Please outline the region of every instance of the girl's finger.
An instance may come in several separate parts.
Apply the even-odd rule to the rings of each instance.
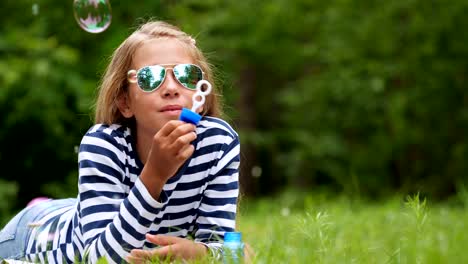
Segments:
[[[170,121],[169,121],[162,127],[158,133],[162,136],[165,136],[163,137],[170,135],[175,129],[181,125],[186,124],[185,122],[177,120],[172,120]]]
[[[159,247],[159,248],[149,251],[145,251],[150,254],[149,255],[147,254],[141,255],[141,252],[134,252],[134,250],[131,251],[131,256],[137,259],[141,259],[145,261],[147,261],[159,259],[173,258],[175,255],[174,248],[171,244],[167,246]]]
[[[187,123],[183,123],[185,124],[182,124],[173,129],[169,135],[167,135],[169,142],[173,142],[183,135],[187,134],[191,132],[194,132],[196,128],[193,124]]]
[[[134,258],[146,259],[150,259],[152,255],[152,251],[154,250],[146,250],[138,249],[134,249],[130,251],[130,256]]]
[[[179,151],[184,147],[188,145],[194,140],[197,138],[196,133],[192,132],[189,132],[189,133],[182,135],[174,141],[172,145],[171,146],[174,150]]]
[[[149,261],[147,260],[149,259],[144,259],[139,257],[135,257],[131,255],[130,255],[126,257],[126,261],[132,264],[143,264]]]
[[[176,158],[182,161],[184,161],[188,159],[193,153],[195,149],[195,147],[194,146],[190,144],[185,147],[182,148],[178,153]]]
[[[171,245],[179,242],[184,239],[182,238],[176,237],[174,236],[162,235],[158,235],[146,234],[146,240],[157,245],[164,246]]]

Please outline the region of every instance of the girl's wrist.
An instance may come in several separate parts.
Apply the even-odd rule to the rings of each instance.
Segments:
[[[207,244],[200,242],[195,242],[195,245],[198,247],[196,251],[196,256],[199,257],[203,257],[210,253],[211,252]]]
[[[150,166],[145,166],[142,171],[141,176],[140,174],[140,179],[143,183],[147,189],[148,191],[155,200],[159,200],[160,195],[162,190],[165,183],[166,182],[159,177],[158,178],[155,172],[151,170]]]

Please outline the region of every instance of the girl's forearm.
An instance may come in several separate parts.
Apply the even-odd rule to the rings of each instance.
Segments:
[[[148,191],[155,200],[159,200],[163,187],[165,183],[161,179],[161,178],[157,176],[155,171],[153,170],[151,165],[147,164],[143,169],[141,175],[140,174],[140,179],[147,189]]]

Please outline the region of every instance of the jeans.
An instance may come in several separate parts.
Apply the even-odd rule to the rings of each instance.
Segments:
[[[30,224],[38,221],[43,217],[52,211],[68,206],[76,204],[76,199],[72,198],[70,199],[62,199],[45,201],[26,208],[21,211],[11,220],[7,224],[0,232],[0,260],[5,259],[23,260],[30,233],[32,229]]]

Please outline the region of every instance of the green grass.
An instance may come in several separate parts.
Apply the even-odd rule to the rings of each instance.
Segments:
[[[243,240],[251,246],[255,253],[252,263],[397,263],[468,263],[468,216],[467,203],[439,203],[435,204],[416,196],[398,197],[384,201],[373,202],[351,199],[344,196],[335,197],[328,193],[299,193],[291,191],[275,198],[255,200],[241,199],[238,217],[238,231],[242,232]],[[190,263],[219,263],[212,258],[207,257]],[[154,261],[154,263],[186,263],[182,261],[167,261]],[[458,197],[467,201],[468,195]]]
[[[468,243],[468,212],[462,204],[431,204],[417,195],[391,199],[385,201],[373,202],[349,199],[343,196],[333,197],[329,194],[299,194],[290,192],[273,199],[249,200],[241,201],[238,219],[238,231],[242,232],[244,242],[249,244],[255,253],[250,263],[400,263],[468,263],[467,247]],[[210,257],[188,263],[220,263]],[[187,263],[183,261],[155,261],[151,263]]]
[[[468,243],[468,213],[463,206],[455,207],[446,205],[432,205],[416,196],[390,200],[377,203],[350,200],[344,197],[332,198],[326,196],[298,195],[287,194],[275,199],[268,199],[252,202],[246,200],[241,202],[238,226],[243,235],[244,241],[251,245],[256,253],[252,263],[468,263],[467,247]]]

